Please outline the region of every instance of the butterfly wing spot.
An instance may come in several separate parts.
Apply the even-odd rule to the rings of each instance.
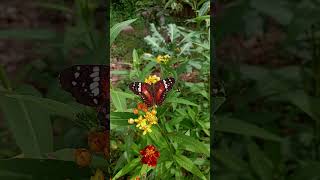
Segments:
[[[163,84],[164,84],[166,91],[168,88],[168,84],[167,86],[166,80],[163,80]]]
[[[77,79],[80,75],[79,71],[78,73],[77,71],[75,74],[74,72],[74,77]]]
[[[91,91],[92,92],[94,96],[98,96],[99,94],[99,88],[96,88]]]
[[[98,82],[94,82],[90,84],[90,89],[93,89],[99,86],[99,83]]]
[[[93,72],[99,72],[99,66],[94,66],[93,68]]]
[[[91,72],[90,77],[95,78],[93,77],[98,77],[99,76],[99,72],[93,72],[95,73],[92,73]]]
[[[108,96],[104,95],[109,93],[106,91],[110,88],[105,84],[109,84],[109,67],[105,65],[76,65],[71,67],[64,69],[59,75],[60,84],[63,89],[71,93],[74,98],[80,103],[86,105],[96,107],[100,105],[107,100]],[[92,100],[95,98],[97,103]],[[103,92],[103,97],[102,95]]]
[[[93,77],[93,81],[97,82],[101,79],[99,77],[95,77],[94,79]]]
[[[141,83],[138,83],[138,92],[141,92]]]

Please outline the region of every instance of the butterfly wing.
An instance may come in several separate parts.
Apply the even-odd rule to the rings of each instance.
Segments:
[[[105,127],[105,130],[109,131],[110,129],[110,119],[109,106],[109,102],[105,102],[98,110],[98,119],[100,123],[100,126]]]
[[[171,77],[164,79],[157,82],[154,86],[154,94],[155,104],[157,105],[161,105],[165,99],[167,92],[169,92],[172,88],[175,82],[175,79]]]
[[[134,82],[129,84],[129,89],[135,93],[137,95],[139,95],[146,105],[149,107],[153,105],[153,95],[151,85],[147,84],[148,83],[138,82]]]
[[[100,106],[109,99],[109,84],[110,80],[109,75],[109,66],[103,65],[75,65],[62,71],[59,76],[60,82],[63,89],[71,93],[74,98],[80,103],[86,105],[95,107]]]

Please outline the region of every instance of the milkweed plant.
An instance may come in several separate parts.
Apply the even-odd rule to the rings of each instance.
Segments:
[[[123,76],[117,86],[111,86],[110,94],[112,103],[110,116],[111,124],[111,159],[112,179],[117,179],[121,177],[128,177],[132,179],[182,179],[188,177],[204,179],[209,179],[210,169],[210,128],[209,95],[209,67],[210,63],[209,34],[209,26],[197,31],[171,24],[165,27],[158,28],[152,23],[150,29],[152,33],[144,39],[149,46],[151,51],[144,52],[134,49],[132,55],[132,65],[128,74]],[[129,90],[128,85],[133,82],[139,82],[149,84],[151,96],[157,96],[159,92],[156,83],[169,77],[173,77],[175,82],[171,90],[166,93],[162,104],[158,105],[153,104],[149,106],[145,103],[145,99]],[[141,93],[145,93],[143,88],[138,87]],[[169,86],[165,83],[163,90]],[[115,69],[111,74],[117,74]]]

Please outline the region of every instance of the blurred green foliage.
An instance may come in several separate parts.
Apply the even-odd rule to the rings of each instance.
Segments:
[[[215,114],[214,135],[214,148],[212,154],[214,165],[215,179],[319,179],[319,172],[320,168],[319,157],[320,150],[319,143],[319,120],[320,116],[318,86],[317,88],[319,73],[319,51],[320,47],[319,40],[319,2],[302,0],[291,1],[239,0],[237,1],[228,1],[217,3],[215,15],[216,26],[214,34],[218,53],[221,52],[226,41],[230,41],[230,48],[237,48],[240,43],[231,38],[241,38],[245,40],[260,38],[259,48],[264,50],[266,42],[275,36],[269,34],[275,27],[282,33],[284,38],[272,45],[273,49],[249,61],[249,55],[244,50],[252,51],[256,50],[241,48],[239,54],[217,55],[216,63],[218,71],[219,84],[223,85],[220,89],[216,87],[215,92],[221,92],[226,99]],[[264,59],[265,66],[259,65],[260,59]],[[280,57],[273,62],[273,57]]]

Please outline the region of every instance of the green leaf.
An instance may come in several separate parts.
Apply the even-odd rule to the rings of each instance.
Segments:
[[[264,155],[263,151],[259,149],[259,148],[254,142],[250,141],[248,145],[248,150],[250,162],[251,166],[255,172],[260,178],[258,179],[265,180],[269,180],[273,178],[273,165],[271,161]]]
[[[76,114],[82,112],[80,111],[84,110],[78,107],[63,103],[49,99],[45,98],[38,97],[27,95],[8,94],[7,97],[18,99],[25,101],[34,103],[38,106],[40,106],[47,110],[50,114],[55,114],[72,119],[74,118]]]
[[[110,92],[112,104],[114,105],[117,111],[122,112],[126,111],[127,107],[126,106],[126,97],[122,97],[123,93],[122,91],[118,91],[111,89]]]
[[[198,153],[202,153],[208,156],[210,155],[210,149],[205,146],[204,143],[201,142],[194,138],[193,137],[181,134],[168,134],[169,138],[170,138],[175,142],[178,144],[179,148],[189,151]]]
[[[296,92],[288,93],[286,96],[289,101],[293,104],[299,108],[313,119],[313,120],[318,121],[320,122],[320,113],[318,108],[320,105],[320,99],[315,97],[308,96],[304,91],[301,90]]]
[[[192,46],[192,42],[188,42],[182,46],[179,54],[177,55],[179,56],[183,54],[188,54],[190,50],[190,49]]]
[[[0,160],[0,178],[3,179],[1,171],[11,172],[14,174],[18,173],[33,177],[30,179],[68,179],[72,178],[79,179],[87,177],[88,179],[91,175],[91,170],[88,168],[81,168],[77,166],[74,162],[57,160],[45,159],[11,159],[7,160]],[[3,178],[6,179],[8,178]]]
[[[176,39],[180,36],[179,31],[179,30],[176,26],[175,24],[169,24],[168,27],[168,32],[171,42],[174,42],[175,40]]]
[[[315,180],[320,178],[320,173],[319,175],[320,169],[320,162],[310,161],[300,166],[296,169],[295,169],[293,174],[290,179],[291,180]]]
[[[237,156],[232,152],[229,152],[227,149],[225,150],[220,149],[216,149],[212,151],[212,156],[228,168],[232,170],[233,171],[239,172],[247,170],[248,166],[248,164],[243,160]]]
[[[137,115],[133,114],[134,113],[124,112],[111,112],[110,115],[110,120],[111,126],[129,126],[130,124],[128,123],[128,119],[131,118],[135,118],[133,119],[137,118]]]
[[[0,30],[0,39],[4,38],[6,39],[10,39],[27,40],[50,40],[56,37],[57,36],[55,32],[53,31],[38,29],[10,29],[8,30]]]
[[[275,0],[271,0],[267,1],[263,0],[253,0],[255,1],[250,1],[250,3],[251,7],[256,9],[261,12],[269,16],[270,16],[276,20],[281,24],[284,25],[288,25],[291,21],[293,17],[293,13],[292,12],[287,5],[282,2]]]
[[[112,179],[113,180],[115,180],[124,175],[128,173],[139,165],[140,165],[140,158],[135,158],[137,159],[134,159],[131,161],[118,172]]]
[[[167,143],[166,142],[166,141],[161,132],[161,131],[158,126],[152,126],[152,130],[151,128],[152,132],[151,133],[147,133],[148,137],[150,137],[155,145],[159,147],[165,147],[169,148]]]
[[[132,53],[133,65],[134,68],[139,69],[140,61],[139,55],[138,54],[135,48]]]
[[[210,5],[210,1],[206,1],[201,7],[198,11],[198,16],[197,14],[198,18],[200,15],[200,17],[206,15],[208,13]]]
[[[42,8],[45,8],[53,10],[60,11],[63,13],[72,13],[72,10],[66,6],[62,4],[53,3],[41,2],[38,2],[34,3],[34,5]]]
[[[150,74],[152,69],[154,68],[157,63],[156,63],[152,61],[148,63],[143,69],[141,74],[140,75],[139,79],[144,80],[144,78]]]
[[[282,138],[267,131],[257,126],[238,119],[227,117],[216,117],[217,121],[214,127],[216,131],[219,131],[229,133],[233,133],[243,135],[251,136],[260,138],[279,142],[282,141]]]
[[[8,122],[10,126],[11,130],[18,145],[21,149],[25,157],[35,157],[40,158],[42,153],[51,152],[53,149],[53,141],[51,121],[50,120],[48,111],[34,102],[26,101],[22,99],[16,99],[3,96],[0,96],[1,101],[0,105],[5,117]]]
[[[110,45],[114,42],[116,38],[123,29],[135,21],[137,20],[135,19],[131,19],[126,21],[125,21],[115,24],[110,30]]]
[[[202,179],[206,180],[206,178],[201,172],[198,168],[198,167],[194,165],[193,161],[186,157],[187,156],[180,155],[176,154],[178,155],[174,155],[174,158],[177,163],[182,167],[188,171],[201,178]]]
[[[74,158],[74,150],[76,149],[68,148],[64,148],[66,149],[61,149],[54,152],[48,153],[47,156],[49,158],[53,158],[58,160],[69,161],[73,161],[73,163],[75,159]]]
[[[226,98],[224,97],[213,97],[213,99],[212,99],[214,107],[213,108],[213,112],[211,113],[215,113],[224,102],[225,102]]]
[[[169,98],[165,100],[167,101],[166,102],[174,103],[181,104],[189,105],[198,107],[200,106],[188,100],[181,98]]]
[[[123,69],[123,71],[119,70],[113,70],[112,72],[111,70],[111,75],[128,75],[129,74],[127,70],[124,71]]]
[[[0,65],[0,80],[4,88],[10,91],[12,90],[11,85],[11,84],[6,73],[3,65]]]

